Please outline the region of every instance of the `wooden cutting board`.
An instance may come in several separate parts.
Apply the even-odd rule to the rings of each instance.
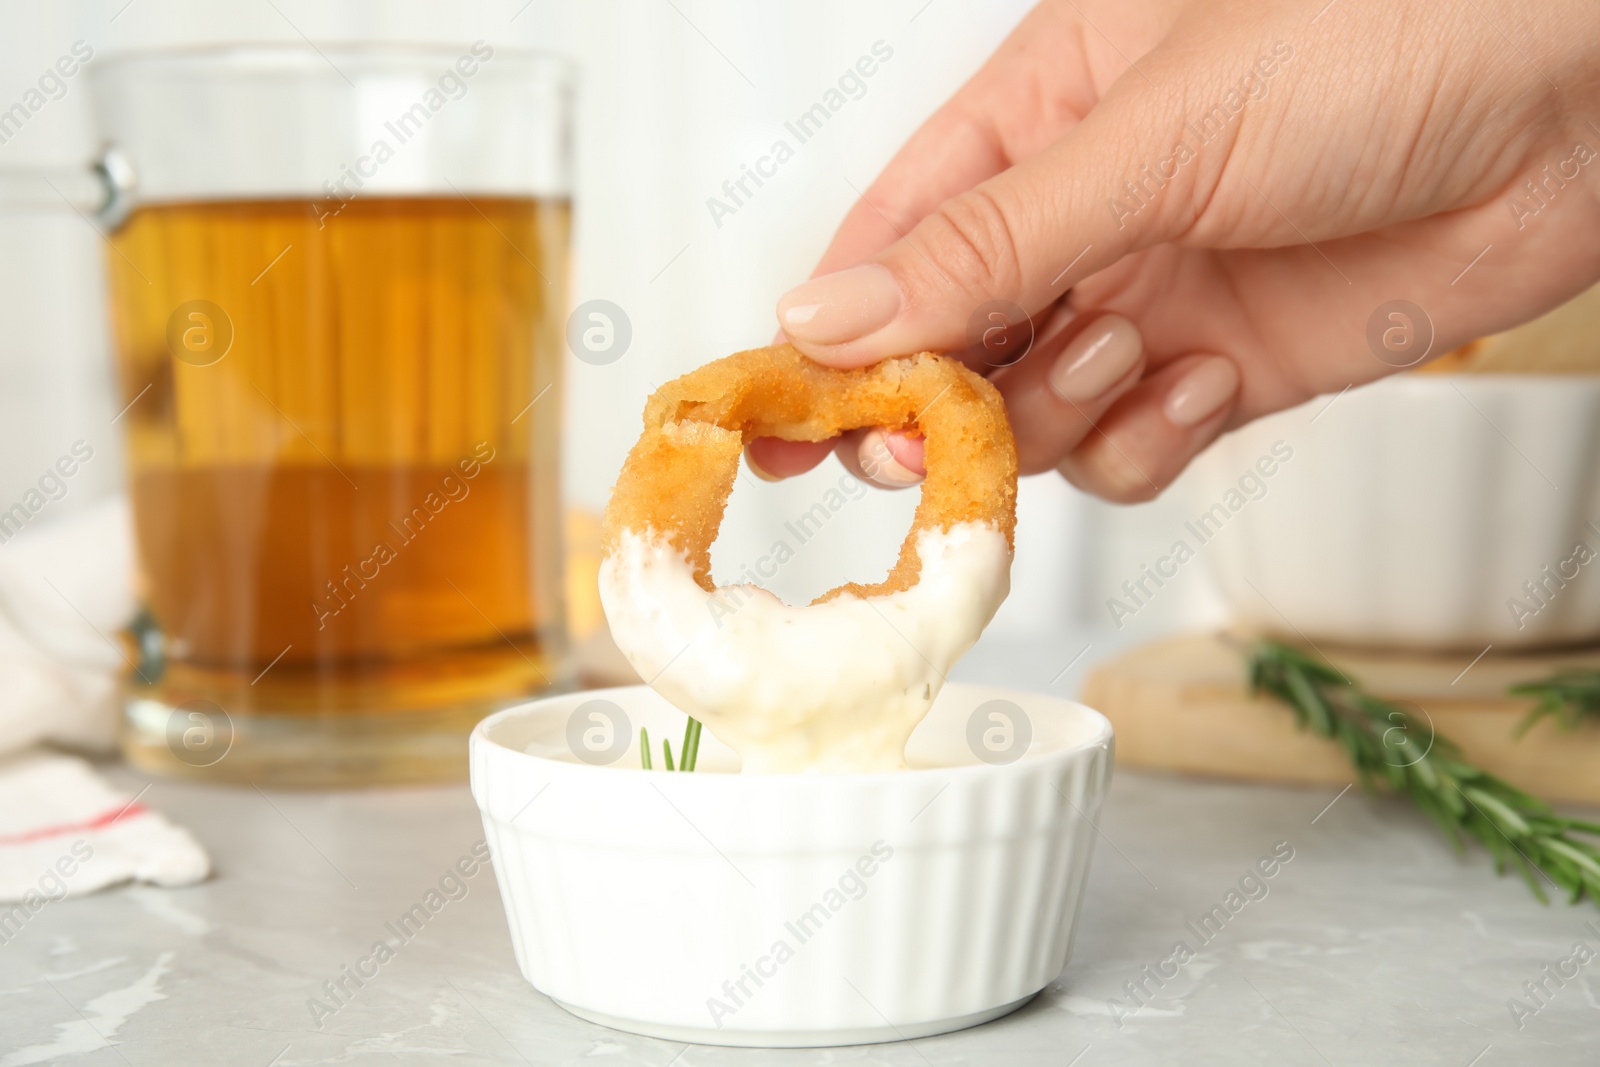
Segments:
[[[1130,650],[1096,667],[1084,685],[1080,700],[1108,716],[1116,730],[1116,759],[1122,765],[1236,779],[1314,783],[1341,786],[1355,780],[1347,759],[1334,743],[1297,728],[1291,710],[1271,698],[1250,695],[1245,677],[1247,640],[1215,633],[1177,636]],[[1560,668],[1600,667],[1600,648],[1557,654],[1497,655],[1493,650],[1468,668],[1472,657],[1342,650],[1323,643],[1321,650],[1345,673],[1376,695],[1407,704],[1441,733],[1457,742],[1467,759],[1544,798],[1600,804],[1600,723],[1590,722],[1571,732],[1547,718],[1518,741],[1510,735],[1533,702],[1505,695],[1511,684],[1544,678]]]

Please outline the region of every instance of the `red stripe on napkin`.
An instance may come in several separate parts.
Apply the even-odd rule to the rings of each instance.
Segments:
[[[88,820],[75,823],[43,827],[18,834],[0,837],[0,847],[22,844],[81,831],[101,829],[110,826],[125,815],[137,815],[145,813],[149,810],[137,801],[114,810],[109,810]]]

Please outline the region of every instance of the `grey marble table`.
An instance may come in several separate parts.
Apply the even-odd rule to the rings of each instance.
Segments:
[[[1600,959],[1558,986],[1544,977],[1582,942],[1600,949],[1600,910],[1536,905],[1519,879],[1495,877],[1481,852],[1460,859],[1401,801],[1329,790],[1223,784],[1118,771],[1107,805],[1073,961],[1037,999],[1014,1015],[974,1030],[908,1043],[824,1050],[752,1051],[681,1045],[618,1033],[575,1019],[533,990],[516,971],[491,870],[482,871],[337,1012],[316,1018],[309,1004],[482,838],[477,812],[465,787],[326,793],[272,793],[156,781],[142,799],[191,828],[212,852],[218,874],[206,884],[174,891],[132,886],[50,905],[0,950],[0,1067],[40,1063],[153,1065],[346,1063],[758,1065],[864,1064],[915,1065],[1290,1064],[1548,1065],[1600,1063]],[[959,671],[966,679],[1044,688],[1083,643],[981,648]],[[1191,929],[1275,845],[1293,857],[1206,944]],[[1198,954],[1159,988],[1143,968],[1159,969],[1180,939]],[[1537,1013],[1514,1018],[1507,1001],[1543,979],[1549,992]],[[120,766],[108,773],[136,790],[145,780]],[[1053,686],[1070,693],[1081,663]],[[1142,1007],[1124,986],[1143,981]]]

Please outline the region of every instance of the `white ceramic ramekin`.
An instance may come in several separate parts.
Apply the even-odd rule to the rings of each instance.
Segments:
[[[1315,401],[1242,428],[1219,441],[1200,459],[1193,512],[1219,516],[1205,530],[1214,537],[1198,549],[1240,621],[1280,632],[1359,645],[1478,651],[1491,642],[1500,650],[1600,640],[1600,376],[1447,375],[1409,374]],[[1245,478],[1279,441],[1294,452],[1267,477]]]
[[[617,1028],[672,1040],[760,1047],[819,1046],[908,1039],[975,1025],[1014,1010],[1058,975],[1068,959],[1112,761],[1111,724],[1094,710],[1044,695],[950,684],[907,747],[912,770],[879,774],[739,775],[735,756],[706,733],[695,772],[640,771],[637,733],[648,726],[660,765],[660,738],[680,738],[685,717],[647,687],[635,686],[548,698],[498,713],[478,725],[471,738],[471,773],[521,970],[535,987],[580,1017]],[[574,744],[598,748],[577,758]]]

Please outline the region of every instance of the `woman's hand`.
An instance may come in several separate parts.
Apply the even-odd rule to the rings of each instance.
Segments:
[[[993,379],[1008,405],[1025,474],[1056,469],[1081,488],[1119,502],[1153,498],[1218,434],[1251,419],[1378,376],[1538,315],[1600,279],[1600,5],[1578,0],[1043,0],[982,69],[912,137],[845,219],[812,279],[779,300],[780,327],[798,348],[821,363],[848,368],[923,349],[952,352]],[[852,433],[838,447],[847,465],[885,486],[914,485],[921,475],[921,442],[874,430]],[[759,440],[749,447],[751,466],[770,477],[797,474],[820,462],[831,445]],[[1407,300],[1424,312],[1383,307]]]

